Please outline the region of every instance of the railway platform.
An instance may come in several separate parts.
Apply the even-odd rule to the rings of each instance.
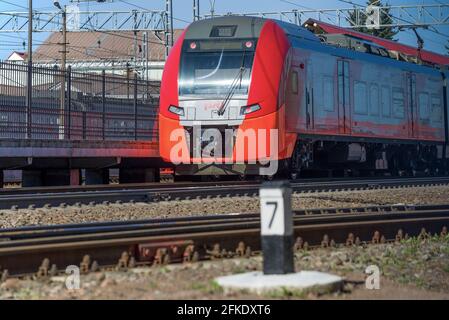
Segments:
[[[74,72],[40,67],[33,67],[30,74],[27,65],[5,63],[0,63],[0,187],[4,186],[4,170],[22,170],[22,187],[66,185],[77,185],[81,183],[81,171],[86,184],[102,184],[109,183],[109,168],[118,168],[120,182],[128,183],[139,182],[151,182],[157,180],[159,163],[157,113],[160,84],[140,79],[134,74],[125,76]],[[32,77],[32,86],[30,92],[27,91],[26,80],[29,73]]]
[[[109,168],[119,168],[119,181],[124,183],[143,182],[151,182],[157,180],[156,169],[160,164],[157,141],[95,141],[43,140],[11,139],[0,139],[0,176],[2,184],[4,176],[2,170],[22,170],[22,187],[61,185],[78,185],[81,181],[81,170],[84,169],[85,184],[105,184],[109,182]]]

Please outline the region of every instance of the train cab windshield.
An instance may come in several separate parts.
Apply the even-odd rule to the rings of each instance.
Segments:
[[[224,97],[230,94],[240,96],[248,94],[252,66],[254,58],[254,54],[255,40],[240,40],[238,41],[187,41],[184,45],[181,59],[179,89],[180,96],[195,96],[199,98]]]

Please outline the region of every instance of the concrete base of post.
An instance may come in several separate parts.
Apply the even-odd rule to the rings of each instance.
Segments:
[[[109,184],[109,169],[86,169],[85,172],[85,184],[88,185],[105,184]]]
[[[215,281],[226,291],[249,291],[258,294],[267,294],[271,295],[286,294],[299,294],[311,292],[324,294],[341,290],[343,282],[342,278],[338,276],[326,273],[311,271],[300,271],[302,272],[277,275],[266,275],[261,272],[252,272],[227,276],[216,278]]]
[[[119,170],[119,179],[120,183],[137,183],[154,182],[158,181],[158,176],[156,172],[156,169],[152,168],[142,169],[130,169],[124,168]]]

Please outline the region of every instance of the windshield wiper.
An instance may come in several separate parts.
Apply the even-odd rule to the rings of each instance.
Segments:
[[[227,107],[239,84],[240,88],[242,82],[243,74],[246,70],[244,66],[245,60],[245,56],[246,50],[244,50],[243,53],[242,58],[241,65],[238,72],[236,76],[231,84],[230,90],[228,92],[223,102],[218,111],[218,116],[222,116],[226,110]]]
[[[222,116],[226,110],[227,107],[230,101],[236,90],[240,85],[241,88],[241,84],[243,76],[243,75],[246,69],[243,67],[241,67],[238,72],[232,83],[231,82],[231,87],[221,105],[218,111],[218,115]]]

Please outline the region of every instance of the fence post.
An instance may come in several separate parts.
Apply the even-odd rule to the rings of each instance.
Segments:
[[[27,66],[27,81],[26,102],[26,117],[27,121],[26,126],[26,138],[30,140],[32,136],[31,131],[32,125],[31,127],[32,115],[32,99],[33,101],[32,94],[32,83],[33,71],[31,59],[29,57],[29,60]]]
[[[85,107],[83,105],[81,112],[82,110],[82,140],[86,140],[87,135],[86,130],[87,132],[87,112]]]
[[[68,66],[66,75],[67,77],[67,103],[68,103],[67,107],[68,111],[67,124],[67,139],[70,140],[71,138],[71,81],[72,83],[71,74],[71,66]]]
[[[136,141],[138,137],[137,132],[137,83],[138,85],[137,77],[137,73],[134,73],[134,138]]]
[[[102,140],[105,140],[105,125],[106,121],[105,114],[105,101],[106,81],[105,70],[102,70]]]

